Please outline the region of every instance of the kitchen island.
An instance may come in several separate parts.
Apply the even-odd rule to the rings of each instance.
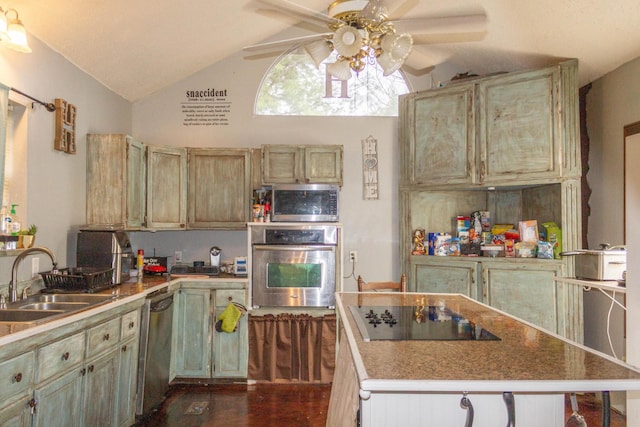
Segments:
[[[640,370],[461,295],[454,294],[384,293],[337,293],[336,303],[342,326],[337,363],[328,415],[327,426],[354,426],[359,408],[360,426],[416,425],[441,426],[464,426],[469,411],[460,405],[462,400],[470,401],[474,409],[474,426],[508,425],[507,401],[514,397],[516,426],[564,426],[564,394],[571,392],[640,390]],[[363,316],[370,312],[382,312],[385,307],[395,314],[397,322],[390,326],[383,321],[363,336],[361,328],[366,329],[367,319]],[[424,328],[434,327],[432,335],[424,334]]]

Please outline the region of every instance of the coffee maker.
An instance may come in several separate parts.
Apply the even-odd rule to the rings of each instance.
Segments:
[[[212,269],[214,272],[214,274],[218,274],[220,270],[221,256],[221,250],[218,246],[213,246],[210,250],[210,262]]]

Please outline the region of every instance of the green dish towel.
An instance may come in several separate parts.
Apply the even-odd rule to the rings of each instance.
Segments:
[[[224,332],[231,333],[235,331],[239,320],[242,316],[242,312],[234,303],[230,302],[222,313],[218,317],[220,325],[220,329]]]

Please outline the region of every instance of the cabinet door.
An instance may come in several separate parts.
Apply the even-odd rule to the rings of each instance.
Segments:
[[[407,95],[401,98],[400,133],[401,153],[401,184],[414,185],[427,185],[473,183],[475,179],[475,133],[473,101],[474,97],[474,84],[459,84],[451,87]]]
[[[33,396],[37,402],[36,411],[33,417],[33,427],[69,427],[82,425],[82,389],[84,378],[81,368],[77,368],[54,381],[42,386],[38,387]]]
[[[87,203],[86,207],[87,225],[114,225],[124,227],[128,229],[138,229],[142,226],[144,218],[145,190],[144,145],[128,136],[116,134],[88,134],[87,139]]]
[[[559,327],[564,324],[564,318],[567,314],[561,309],[564,305],[564,297],[559,291],[553,277],[562,275],[562,266],[554,261],[538,261],[530,259],[522,259],[522,261],[506,262],[492,262],[488,261],[483,263],[482,271],[483,277],[483,302],[489,305],[519,318],[556,333],[563,334]]]
[[[116,399],[117,397],[117,412],[116,425],[122,427],[127,427],[135,424],[136,397],[137,381],[138,357],[138,349],[139,345],[137,337],[136,338],[123,342],[120,347],[119,364],[119,372]]]
[[[3,407],[0,407],[0,426],[5,427],[26,427],[31,426],[32,419],[29,405],[28,402],[30,398],[24,398],[11,405]]]
[[[187,200],[187,152],[185,148],[147,146],[147,179],[146,224],[148,228],[182,229],[186,228]]]
[[[411,269],[410,288],[416,292],[437,293],[460,293],[475,299],[479,299],[479,285],[478,281],[479,263],[460,259],[451,260],[440,257],[435,257],[413,256],[411,262]]]
[[[248,363],[248,319],[246,315],[240,318],[237,329],[233,333],[220,332],[214,331],[214,345],[213,349],[214,359],[214,377],[247,377]],[[242,304],[246,304],[245,290],[217,290],[215,294],[216,305],[214,315],[214,322],[219,316],[223,312],[229,302],[233,301]]]
[[[480,160],[480,180],[487,183],[496,183],[511,182],[515,179],[524,181],[534,179],[556,177],[561,177],[560,149],[561,145],[557,134],[559,116],[558,109],[558,90],[559,72],[557,66],[539,71],[511,74],[481,81],[478,85]]]
[[[300,183],[303,173],[302,168],[304,152],[300,146],[284,145],[262,145],[262,176],[264,184]]]
[[[250,149],[201,149],[193,148],[189,150],[188,169],[189,173],[188,216],[188,228],[244,228],[250,219],[251,187],[250,170],[251,172]]]
[[[177,294],[176,345],[176,376],[182,377],[210,378],[211,372],[211,291],[203,289],[181,289]]]
[[[111,351],[103,356],[87,363],[85,367],[86,371],[84,388],[83,421],[83,425],[88,426],[113,426],[115,421],[116,411],[115,403],[116,401],[116,387],[118,376],[118,371],[119,349]]]
[[[304,179],[306,183],[326,183],[342,185],[343,161],[342,163],[343,146],[304,146]]]

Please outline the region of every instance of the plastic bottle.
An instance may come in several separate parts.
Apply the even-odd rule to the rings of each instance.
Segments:
[[[144,262],[144,250],[142,249],[138,249],[137,254],[137,271],[138,277],[142,277],[143,276]]]
[[[10,210],[7,205],[3,205],[0,211],[0,235],[11,235],[11,221]]]
[[[15,207],[19,205],[15,204],[12,204],[11,211],[10,210],[11,220],[11,234],[14,235],[18,235],[20,230],[21,230],[21,223],[16,213]]]

